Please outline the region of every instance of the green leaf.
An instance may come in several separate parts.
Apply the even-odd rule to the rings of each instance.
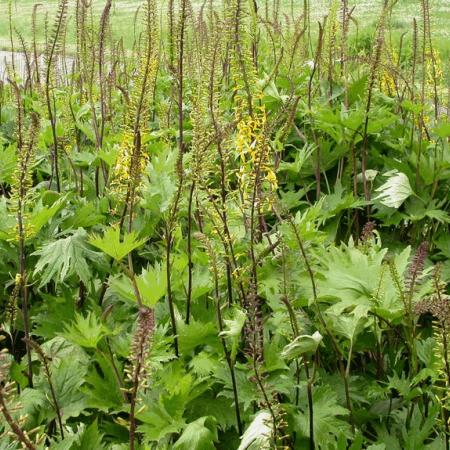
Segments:
[[[426,211],[426,216],[435,220],[441,223],[450,223],[450,216],[446,211],[439,209],[432,209]]]
[[[233,399],[228,398],[221,396],[217,396],[211,391],[206,392],[189,403],[189,417],[210,416],[215,418],[218,424],[218,427],[224,430],[232,428],[236,423],[236,417]],[[237,448],[237,444],[236,446],[232,448]]]
[[[213,442],[218,442],[217,428],[215,419],[209,416],[207,417],[202,417],[188,424],[180,437],[173,446],[174,450],[213,450],[216,448]]]
[[[71,450],[81,450],[90,449],[101,450],[106,447],[102,444],[102,435],[98,429],[97,419],[95,419],[84,431],[81,435],[77,440],[75,445],[73,446]]]
[[[78,436],[74,435],[70,435],[72,436],[66,436],[63,440],[57,441],[52,442],[51,446],[52,450],[71,450]]]
[[[315,145],[309,144],[305,144],[302,148],[296,149],[295,158],[294,162],[280,161],[279,172],[283,172],[286,171],[291,172],[296,175],[300,174],[305,163],[309,160],[316,149]]]
[[[8,209],[8,205],[6,197],[0,197],[0,217],[2,218],[0,221],[0,240],[9,240],[15,237],[16,231],[16,220],[14,216],[9,214]]]
[[[450,136],[450,123],[446,122],[440,122],[433,130],[433,132],[436,133],[437,136],[443,139],[444,139]]]
[[[175,170],[177,155],[176,151],[167,146],[163,146],[157,153],[153,155],[147,169],[148,178],[144,179],[143,188],[143,206],[150,211],[154,212],[158,215],[167,211],[170,207],[174,195],[176,191]]]
[[[264,348],[264,369],[266,373],[283,371],[289,369],[285,361],[282,356],[282,345],[284,344],[284,340],[279,335],[275,335],[270,341],[265,343]],[[280,382],[280,389],[282,389],[281,386],[281,379]]]
[[[15,147],[11,145],[4,147],[0,144],[0,183],[4,183],[11,184],[14,172],[16,168],[17,162],[17,155]]]
[[[52,376],[52,383],[61,413],[63,422],[72,417],[77,417],[87,406],[86,401],[86,397],[81,388],[84,383],[84,379],[86,372],[86,366],[72,356],[68,355],[65,358],[52,360],[50,367]],[[42,377],[36,384],[36,389],[45,394],[45,400],[38,405],[38,412],[41,417],[50,421],[56,418],[56,415],[52,401],[50,387],[46,378]]]
[[[104,233],[103,237],[97,236],[91,236],[89,240],[90,244],[100,249],[105,253],[118,261],[122,260],[127,255],[132,251],[145,243],[146,239],[138,239],[136,234],[133,230],[131,233],[126,233],[122,241],[120,239],[120,229],[117,227],[109,227]]]
[[[269,450],[272,448],[273,422],[270,413],[266,411],[260,411],[253,420],[242,436],[238,450],[244,450],[248,449],[257,450]]]
[[[366,91],[366,86],[368,77],[369,76],[365,75],[360,78],[355,80],[354,82],[349,85],[348,92],[348,97],[349,103],[350,105],[360,98],[362,98]]]
[[[72,158],[72,159],[74,166],[79,167],[86,168],[91,167],[96,159],[96,156],[92,153],[88,151],[84,151],[80,152],[74,152]]]
[[[28,219],[29,224],[28,225],[29,229],[28,236],[30,238],[37,235],[40,230],[52,219],[58,211],[63,208],[67,201],[69,195],[64,195],[58,199],[50,206],[44,205],[41,198],[34,208]]]
[[[91,125],[81,121],[82,120],[76,120],[76,125],[79,130],[84,133],[87,138],[92,142],[95,142],[95,133],[93,128]]]
[[[41,347],[51,362],[56,364],[61,361],[67,358],[75,359],[80,366],[87,366],[89,362],[89,357],[83,349],[76,345],[70,342],[61,336],[57,336],[42,344]]]
[[[90,202],[83,203],[77,204],[73,215],[66,219],[63,225],[65,229],[69,229],[88,228],[100,223],[104,222],[105,218],[99,211],[99,209],[94,203]]]
[[[111,294],[118,297],[118,298],[131,304],[136,304],[136,299],[135,294],[132,283],[129,277],[122,274],[118,276],[111,277],[109,284],[108,291]]]
[[[148,266],[147,269],[143,269],[142,273],[136,279],[138,287],[142,297],[143,304],[149,307],[153,307],[167,292],[167,279],[165,269],[158,263],[153,266]]]
[[[337,394],[328,386],[321,386],[313,390],[314,420],[314,434],[316,442],[320,443],[321,448],[326,448],[329,443],[335,444],[335,439],[340,433],[344,433],[349,439],[350,435],[350,425],[340,417],[348,415],[348,410],[344,408],[337,403]],[[309,412],[306,407],[306,410],[297,414],[296,419],[298,430],[305,436],[309,436]]]
[[[152,404],[150,405],[142,412],[138,416],[142,424],[138,427],[138,431],[145,433],[145,436],[152,441],[159,441],[167,435],[174,433],[179,433],[183,428],[185,424],[185,421],[182,416],[184,410],[178,411],[174,414],[167,411],[161,401],[156,404],[152,400]]]
[[[200,321],[192,320],[188,325],[183,322],[178,323],[178,329],[180,350],[184,355],[201,345],[216,343],[218,341],[216,325],[212,322],[205,323]]]
[[[139,291],[142,297],[143,304],[149,307],[154,307],[158,301],[167,293],[167,281],[165,271],[158,262],[154,266],[148,266],[136,279]],[[136,295],[130,278],[122,275],[122,276],[111,278],[108,290],[111,293],[116,295],[121,299],[134,304],[136,303]]]
[[[318,279],[319,300],[334,303],[328,308],[327,313],[339,316],[345,311],[359,314],[363,314],[373,308],[378,314],[390,320],[403,316],[404,305],[398,295],[396,287],[384,262],[387,249],[380,249],[377,244],[366,248],[356,247],[351,239],[349,245],[333,246],[320,258],[320,265],[318,270],[321,275]],[[411,248],[408,247],[393,258],[398,273],[401,278],[407,267]]]
[[[378,200],[384,205],[389,207],[398,209],[409,196],[413,195],[413,191],[410,185],[408,177],[404,173],[393,170],[383,174],[389,179],[375,191],[380,193],[374,200]]]
[[[118,148],[111,147],[113,148],[99,150],[98,154],[99,158],[105,162],[108,166],[112,167],[115,163],[119,152]]]
[[[205,351],[201,351],[201,352],[193,356],[190,362],[189,361],[189,366],[196,375],[203,376],[208,376],[212,374],[216,370],[218,362],[217,357]]]
[[[113,409],[119,409],[124,401],[113,366],[110,360],[101,354],[97,354],[95,360],[96,364],[92,365],[91,369],[85,379],[88,386],[84,391],[88,397],[88,403],[89,407],[98,409],[102,411],[107,412]]]
[[[75,319],[70,325],[66,325],[64,332],[60,334],[73,343],[86,348],[96,348],[101,339],[108,334],[108,329],[100,322],[95,314],[91,310],[85,318],[82,314],[76,314]]]
[[[90,449],[101,450],[106,447],[102,444],[102,435],[98,429],[97,419],[95,419],[87,428],[84,423],[81,423],[76,432],[69,435],[67,435],[67,429],[65,439],[53,442],[51,446],[52,450],[83,450]]]
[[[52,371],[53,376],[52,380],[55,387],[57,397],[64,419],[71,417],[76,417],[86,408],[86,396],[80,389],[84,382],[85,368],[81,366],[76,360],[68,358],[61,361],[59,365]]]
[[[31,416],[36,414],[36,411],[40,411],[40,407],[41,409],[44,405],[44,414],[45,412],[45,407],[48,406],[46,394],[46,390],[45,386],[41,386],[38,382],[34,389],[28,387],[22,390],[17,400],[20,407],[19,411],[21,415],[26,416],[26,415]]]
[[[330,319],[331,317],[330,324],[331,328],[338,334],[345,337],[353,342],[358,334],[368,325],[367,312],[362,308],[355,308],[354,314],[343,314],[337,315],[329,314]]]
[[[41,292],[42,305],[40,308],[38,313],[34,316],[32,318],[36,325],[33,331],[35,335],[42,337],[46,339],[51,339],[58,335],[62,332],[66,323],[74,319],[75,315],[73,296],[69,293],[65,292],[57,296],[52,296]]]
[[[224,319],[224,330],[218,335],[228,338],[231,342],[231,357],[234,362],[236,356],[239,344],[241,333],[245,323],[247,316],[245,312],[238,307],[234,307],[232,311],[232,319]]]
[[[314,353],[317,349],[321,342],[323,338],[320,332],[316,331],[313,335],[301,335],[297,337],[290,343],[285,346],[282,352],[281,357],[288,359],[294,359],[306,353]]]
[[[406,99],[401,104],[401,105],[405,110],[418,114],[422,111],[423,111],[423,106],[419,103],[415,103],[410,100]]]
[[[62,283],[72,275],[77,276],[86,286],[92,277],[92,266],[89,266],[88,261],[101,266],[104,262],[102,253],[91,250],[86,242],[87,233],[80,228],[72,235],[47,244],[32,254],[40,256],[35,268],[33,275],[41,274],[39,287],[46,285],[51,279],[58,283]]]

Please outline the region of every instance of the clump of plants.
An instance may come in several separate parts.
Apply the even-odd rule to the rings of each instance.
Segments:
[[[46,16],[45,43],[37,40],[36,20],[42,12],[37,4],[32,12],[32,43],[15,31],[12,6],[9,20],[11,46],[25,57],[24,68],[13,59],[0,86],[0,302],[0,449],[302,449],[450,449],[449,384],[450,172],[448,70],[435,45],[429,1],[424,0],[407,34],[396,36],[390,18],[397,1],[383,0],[370,43],[359,32],[357,11],[345,1],[331,0],[328,13],[317,25],[311,18],[313,3],[305,0],[299,9],[283,7],[280,2],[206,1],[200,6],[185,0],[145,0],[135,11],[132,48],[116,39],[110,18],[113,1],[106,0],[101,16],[95,16],[91,2],[60,0],[53,17]],[[76,29],[74,46],[67,44],[69,30]]]

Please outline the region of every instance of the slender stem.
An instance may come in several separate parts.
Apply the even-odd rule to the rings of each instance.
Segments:
[[[222,346],[224,351],[225,358],[228,366],[231,378],[232,384],[233,395],[235,407],[236,420],[238,429],[239,435],[242,435],[243,431],[242,423],[240,413],[239,400],[236,380],[234,366],[233,362],[231,358],[231,354],[227,346],[226,341],[222,334],[224,329],[223,328],[223,322],[221,312],[220,297],[219,293],[218,280],[218,276],[217,271],[218,270],[214,269],[214,276],[216,304],[216,310],[217,318],[219,326],[220,333]]]
[[[312,378],[310,377],[308,365],[306,358],[307,357],[303,357],[303,363],[307,379],[307,396],[308,400],[309,422],[309,446],[310,450],[315,450],[314,425],[314,409],[312,389]]]
[[[59,8],[57,22],[53,40],[49,54],[47,64],[45,90],[46,100],[48,115],[51,127],[53,142],[53,148],[52,159],[53,163],[52,168],[52,177],[55,176],[56,181],[57,191],[61,191],[58,163],[58,141],[56,131],[56,113],[53,112],[52,101],[55,102],[54,95],[50,99],[50,86],[51,70],[54,56],[60,36],[64,26],[65,18],[67,11],[67,0],[62,0]]]
[[[135,412],[136,406],[137,394],[139,382],[139,377],[141,370],[141,362],[138,360],[133,376],[132,385],[132,389],[130,397],[130,429],[129,433],[130,443],[130,450],[134,450],[135,448],[136,421]]]
[[[172,289],[171,282],[171,249],[173,237],[168,225],[166,225],[166,233],[165,231],[166,239],[166,268],[167,290],[167,299],[168,303],[171,322],[172,332],[174,340],[174,348],[176,357],[179,357],[179,352],[176,321],[173,299]]]
[[[32,367],[31,350],[29,342],[30,336],[30,323],[28,307],[28,291],[26,283],[25,261],[26,257],[25,252],[25,243],[22,212],[21,201],[19,199],[19,212],[18,216],[19,230],[19,263],[20,287],[22,306],[22,312],[24,325],[24,329],[27,358],[27,376],[30,389],[33,387],[33,376]]]
[[[188,220],[187,243],[188,269],[188,286],[187,293],[186,316],[185,323],[189,324],[190,319],[191,307],[192,296],[193,280],[193,273],[192,250],[192,212],[193,196],[195,189],[195,181],[193,181],[190,188],[188,206]]]

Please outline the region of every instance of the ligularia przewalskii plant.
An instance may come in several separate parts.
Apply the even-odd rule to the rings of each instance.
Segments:
[[[125,450],[302,449],[450,450],[449,358],[450,182],[447,44],[433,25],[437,13],[426,0],[406,0],[413,18],[402,17],[406,8],[393,0],[373,2],[368,20],[359,1],[304,2],[154,0],[89,2],[60,0],[54,13],[46,0],[30,8],[28,27],[20,26],[27,16],[27,2],[7,2],[7,47],[15,52],[0,79],[0,298],[0,450]]]

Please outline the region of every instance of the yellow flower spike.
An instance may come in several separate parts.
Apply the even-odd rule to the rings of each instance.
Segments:
[[[18,286],[20,285],[22,281],[22,277],[20,273],[17,273],[15,277],[15,285]]]

